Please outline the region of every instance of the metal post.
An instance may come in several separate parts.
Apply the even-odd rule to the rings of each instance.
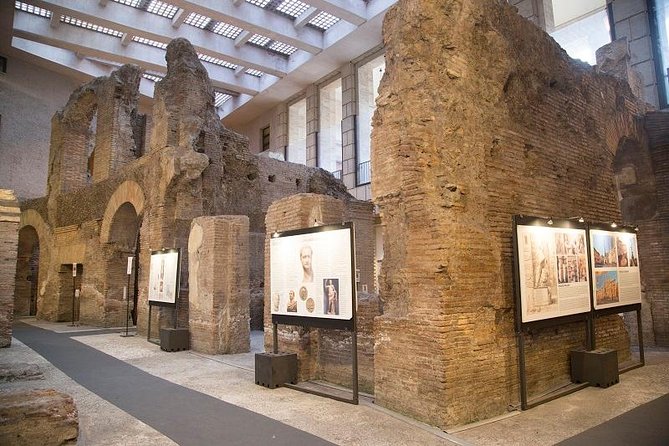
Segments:
[[[352,335],[352,376],[353,398],[353,404],[359,404],[358,370],[357,345],[357,326],[355,318],[356,318],[354,314],[354,325]],[[354,306],[355,308],[355,301]]]
[[[148,320],[147,329],[147,341],[150,341],[151,325],[151,318],[152,306],[149,300]]]
[[[524,334],[521,328],[518,333],[518,340],[519,362],[520,387],[521,407],[522,410],[527,410],[528,406],[527,397],[527,384],[525,366]]]
[[[273,353],[276,354],[278,353],[278,325],[277,323],[273,323]]]
[[[645,360],[642,327],[641,307],[639,304],[639,308],[636,310],[637,316],[638,338],[639,347],[640,361],[641,365],[645,365]]]
[[[72,271],[73,285],[72,298],[71,321],[71,327],[75,327],[76,326],[75,321],[75,312],[76,290],[76,284],[77,264],[73,262],[72,266],[73,270]]]

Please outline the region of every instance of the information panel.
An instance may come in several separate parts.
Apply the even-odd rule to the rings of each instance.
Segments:
[[[593,289],[594,301],[594,308],[597,309],[641,303],[641,293],[637,238],[635,233],[631,232],[613,231],[598,229],[590,229],[591,249],[591,260],[594,271]]]
[[[176,249],[166,249],[158,251],[152,251],[150,263],[149,278],[149,291],[148,300],[153,303],[170,304],[175,304],[178,284],[179,262],[179,251]]]
[[[353,316],[354,291],[352,246],[353,232],[352,222],[344,225],[331,225],[275,234],[270,243],[271,287],[271,314],[300,317],[340,320],[351,320]]]
[[[516,226],[518,260],[521,319],[523,323],[582,313],[590,311],[590,303],[589,272],[587,259],[586,230],[579,228],[559,227],[547,225],[544,218],[544,225],[537,224],[527,225],[520,224]]]

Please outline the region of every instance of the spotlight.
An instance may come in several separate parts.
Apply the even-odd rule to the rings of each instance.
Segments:
[[[280,234],[276,231],[272,234],[272,238],[277,238],[279,235]]]
[[[612,222],[611,225],[612,228],[616,228],[618,225],[614,222]]]
[[[635,226],[634,230],[635,232],[639,232],[639,227],[637,226]]]
[[[548,225],[553,225],[553,221],[551,216],[547,222]]]
[[[584,223],[585,221],[583,217],[579,217],[578,222],[580,223]]]

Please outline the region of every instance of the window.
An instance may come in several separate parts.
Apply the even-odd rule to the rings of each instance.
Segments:
[[[656,70],[656,74],[658,79],[658,88],[660,108],[665,109],[669,104],[669,8],[669,1],[665,0],[657,0],[654,6],[654,20],[651,20],[651,34],[656,42],[654,45]]]
[[[357,71],[358,93],[357,142],[357,185],[368,184],[371,180],[370,160],[371,152],[371,133],[372,127],[371,122],[376,106],[375,102],[378,95],[378,89],[380,82],[385,70],[385,60],[383,54],[360,66]]]
[[[547,31],[573,59],[579,59],[592,65],[596,65],[595,51],[602,46],[611,42],[610,25],[606,8],[606,0],[551,0],[551,5],[547,9],[546,25]]]
[[[302,99],[288,107],[288,138],[287,161],[306,165],[306,99]]]
[[[265,151],[270,149],[270,126],[267,126],[261,130],[261,143],[262,151]]]
[[[319,97],[319,115],[320,119],[319,123],[318,144],[318,166],[331,172],[336,175],[341,175],[342,161],[342,134],[341,130],[342,110],[342,89],[341,78],[321,87]]]

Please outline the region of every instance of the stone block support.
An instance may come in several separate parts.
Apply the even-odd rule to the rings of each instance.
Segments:
[[[191,333],[191,349],[210,354],[223,354],[249,352],[250,346],[249,315],[249,221],[247,216],[213,216],[193,219],[188,245],[189,273],[189,325]]]
[[[11,190],[0,189],[0,288],[0,347],[8,347],[11,343],[11,330],[13,317],[14,301],[15,277],[17,262],[18,230],[20,215],[19,203]]]

